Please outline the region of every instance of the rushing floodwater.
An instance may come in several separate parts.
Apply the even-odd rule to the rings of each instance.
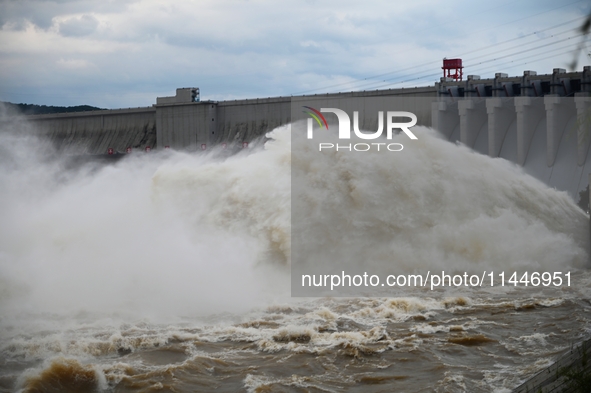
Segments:
[[[375,268],[412,273],[436,266],[464,270],[472,266],[511,273],[516,270],[572,272],[571,286],[552,287],[412,288],[394,288],[388,297],[338,298],[290,298],[291,170],[310,171],[305,160],[291,161],[289,127],[274,130],[267,145],[226,158],[214,152],[197,156],[171,152],[132,155],[114,164],[67,169],[44,144],[3,131],[0,146],[0,392],[237,392],[378,392],[391,391],[412,392],[509,391],[575,342],[587,337],[591,327],[591,276],[587,268],[588,217],[565,194],[545,187],[502,160],[493,160],[439,139],[432,131],[421,129],[414,156],[403,164],[375,154],[363,165],[334,154],[319,164],[318,173],[343,171],[362,186],[355,190],[338,186],[339,176],[327,176],[319,184],[311,171],[311,197],[323,187],[344,202],[347,191],[362,214],[372,235],[361,234],[358,242],[382,244],[391,233],[391,246],[407,257],[397,262],[378,257]],[[323,236],[322,219],[310,215],[314,240]],[[396,208],[383,211],[395,195]],[[395,175],[413,170],[412,178]],[[354,210],[348,219],[359,219]]]

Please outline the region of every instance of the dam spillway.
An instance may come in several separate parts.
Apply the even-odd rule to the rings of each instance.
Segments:
[[[551,74],[538,75],[532,71],[525,71],[522,76],[510,76],[498,72],[494,78],[484,79],[469,74],[465,81],[445,77],[432,86],[368,91],[221,101],[196,101],[190,94],[196,88],[179,88],[173,97],[158,97],[154,105],[147,107],[45,115],[26,116],[36,134],[51,140],[58,152],[67,155],[100,155],[108,152],[123,153],[129,149],[137,150],[170,148],[191,151],[205,150],[222,143],[239,146],[292,121],[292,104],[295,100],[318,99],[354,99],[366,102],[395,97],[399,98],[400,106],[394,109],[411,111],[418,116],[418,124],[433,127],[451,142],[459,142],[483,154],[510,160],[550,186],[567,192],[577,200],[579,191],[587,187],[587,174],[591,172],[590,142],[591,118],[591,67],[587,66],[577,72],[567,72],[563,69],[554,69]],[[365,118],[360,121],[364,126],[373,127],[371,120]]]

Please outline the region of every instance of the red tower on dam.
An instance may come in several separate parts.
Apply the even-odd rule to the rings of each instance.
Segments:
[[[457,81],[461,81],[463,77],[463,73],[462,69],[464,68],[462,64],[462,59],[445,59],[444,57],[442,66],[443,72],[443,77],[451,78]],[[450,73],[455,70],[454,74]],[[447,70],[447,75],[445,74]]]

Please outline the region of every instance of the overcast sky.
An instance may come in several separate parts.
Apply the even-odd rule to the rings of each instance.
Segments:
[[[577,68],[591,64],[591,39],[584,41],[577,30],[591,6],[590,0],[500,0],[496,1],[454,0],[382,0],[177,0],[0,0],[0,101],[55,105],[91,105],[106,108],[148,106],[156,103],[156,97],[174,95],[176,87],[200,87],[202,100],[220,100],[429,85],[440,79],[442,58],[463,57],[466,73],[492,78],[497,71],[519,76],[527,68],[540,74],[551,73],[553,68],[568,68],[577,45],[584,44]]]

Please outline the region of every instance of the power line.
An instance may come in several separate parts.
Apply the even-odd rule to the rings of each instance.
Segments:
[[[417,72],[379,81],[372,81],[356,87],[359,89],[365,87],[370,89],[374,87],[383,86],[384,84],[389,85],[399,84],[418,81],[426,78],[435,77],[442,74],[440,72],[424,75],[424,71],[417,71]],[[478,63],[467,65],[466,68],[473,67],[484,64],[496,63],[495,64],[494,68],[501,66],[495,62],[500,60],[506,58],[537,50],[542,49],[547,53],[548,47],[576,38],[583,34],[579,34],[574,36],[569,37],[546,44],[541,45],[531,48],[514,52],[495,58],[482,61]],[[508,49],[496,52],[494,53],[502,53],[515,48],[513,47]],[[392,82],[398,79],[403,79],[402,81]],[[574,43],[570,45],[578,45]],[[413,77],[418,74],[420,76]],[[484,56],[479,56],[480,58]]]
[[[531,18],[537,16],[563,8],[584,1],[582,0],[577,0],[570,3],[557,7],[532,15],[518,19],[509,22],[503,23],[499,25],[474,32],[474,33],[478,33],[480,32],[489,30],[494,28],[495,29],[499,27]]]
[[[383,84],[379,86],[373,86],[384,88],[388,86],[399,85],[397,84],[407,83],[415,81],[429,77],[440,75],[440,73],[435,74],[423,75],[419,77],[402,81],[391,83]],[[488,69],[474,70],[476,72],[480,71],[481,72],[485,71],[489,69],[497,69],[505,64],[509,64],[528,59],[542,55],[539,53],[519,59],[513,60],[500,64],[496,64]],[[574,49],[573,47],[577,45],[574,43],[568,46],[572,48],[557,54],[552,55],[534,59],[534,61],[547,60],[545,59],[557,57],[568,53],[572,53]],[[525,65],[531,63],[530,61],[518,64],[514,65]],[[563,47],[556,49],[550,52],[554,52],[565,49]],[[546,52],[542,54],[543,56],[549,52]]]
[[[538,53],[523,57],[516,57],[518,58],[503,63],[497,64],[491,67],[489,66],[485,68],[478,69],[478,68],[472,71],[476,72],[483,72],[488,71],[492,69],[497,69],[505,65],[509,65],[516,62],[536,57],[536,56],[545,55],[554,52],[565,50],[565,47],[560,47],[548,52]],[[568,45],[566,51],[556,54],[548,56],[538,59],[539,60],[555,57],[568,53],[572,53],[576,49],[577,43],[573,43]]]
[[[379,81],[370,81],[367,79],[374,79],[412,69],[440,64],[439,60],[400,69],[364,78],[363,80],[344,82],[322,87],[299,92],[291,95],[298,95],[321,90],[327,90],[336,87],[356,85],[356,89],[366,86],[381,84],[387,81],[400,78],[396,77]],[[499,46],[507,43],[525,39],[534,35],[554,29],[580,20],[587,17],[582,16],[555,25],[541,30],[537,30],[524,36],[511,39],[495,44],[479,48],[457,56],[461,57],[493,47]],[[560,9],[582,1],[578,0],[573,2],[522,18],[518,19],[485,29],[479,31],[484,31],[527,19]],[[541,40],[552,38],[569,31],[567,30],[549,37],[542,38]],[[515,48],[513,47],[494,52],[499,53]],[[424,79],[420,76],[419,78],[414,78],[410,81]],[[495,61],[507,57],[505,56],[490,61]],[[439,74],[430,74],[429,77],[439,75]],[[480,58],[489,55],[483,55],[475,58]],[[402,78],[408,77],[404,75]]]
[[[487,62],[491,62],[500,60],[514,55],[528,52],[542,48],[546,48],[550,46],[570,40],[581,36],[585,34],[586,33],[579,33],[579,34],[547,44],[537,46],[532,48],[521,50],[517,52],[510,53],[506,55],[492,59],[484,61],[474,64],[467,65],[466,67],[472,67]]]
[[[537,30],[523,36],[510,39],[495,44],[482,47],[465,53],[459,54],[452,57],[463,57],[472,53],[478,52],[496,46],[502,45],[511,42],[516,41],[527,38],[531,36],[551,30],[571,23],[580,21],[588,17],[584,15],[579,17],[578,17],[562,23],[540,30]],[[569,29],[565,31],[570,31]]]
[[[471,58],[468,57],[468,59],[473,61],[477,59],[490,56],[508,51],[516,48],[523,49],[524,43],[517,45],[494,52],[488,53]],[[564,34],[569,33],[573,33],[573,29],[569,28],[568,30],[565,30],[559,33],[556,33],[546,37],[538,39],[536,42],[530,42],[530,44],[538,43],[542,41],[551,39],[555,39]],[[546,45],[553,45],[554,43],[560,41],[556,41],[548,44]],[[577,37],[582,35],[580,33]]]

